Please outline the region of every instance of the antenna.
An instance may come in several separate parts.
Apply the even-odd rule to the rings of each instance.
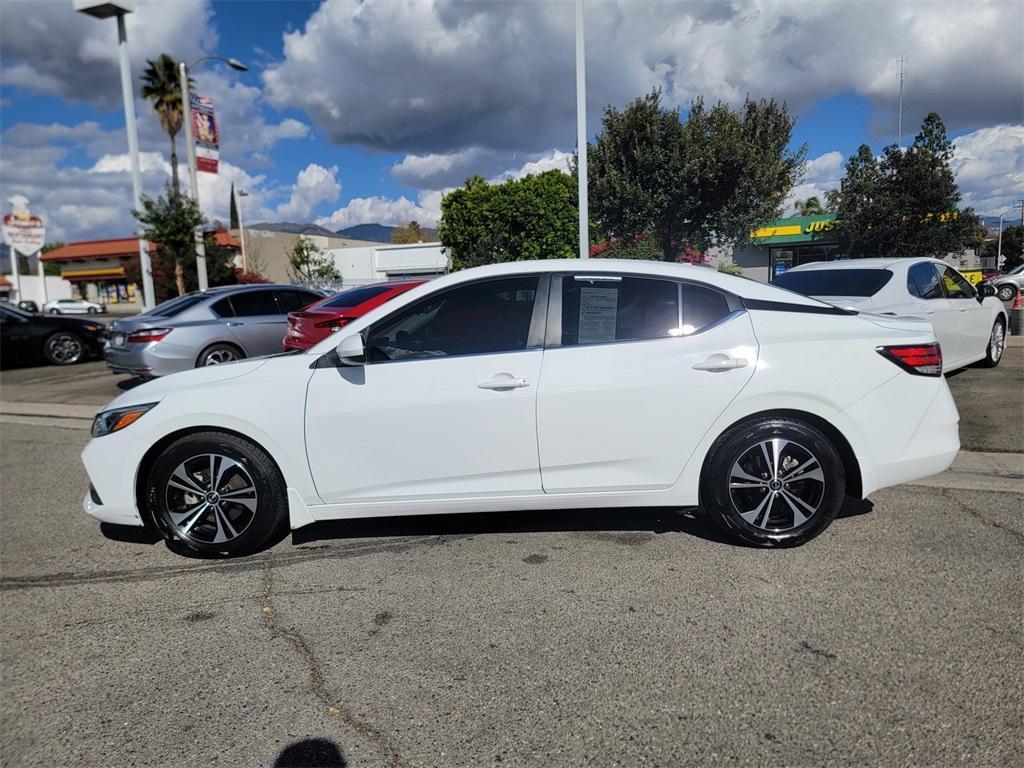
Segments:
[[[907,62],[907,58],[902,56],[898,59],[899,71],[899,107],[898,111],[899,115],[898,120],[898,146],[902,148],[902,119],[903,97],[903,93],[905,73],[905,66]]]

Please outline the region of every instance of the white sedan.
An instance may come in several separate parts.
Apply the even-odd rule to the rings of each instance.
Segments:
[[[99,314],[104,309],[101,305],[81,299],[65,298],[49,301],[43,305],[43,312],[47,314]]]
[[[869,313],[923,318],[931,323],[942,349],[944,371],[950,371],[974,363],[987,367],[995,367],[1002,357],[1009,318],[992,285],[982,284],[976,288],[956,270],[940,260],[929,258],[904,258],[900,259],[856,259],[805,264],[788,271],[774,280],[774,285],[842,307]]]
[[[943,376],[941,352],[929,324],[921,320],[866,316],[756,282],[689,265],[595,259],[590,261],[527,261],[476,268],[435,279],[373,310],[305,352],[187,371],[133,388],[98,413],[83,458],[92,485],[83,502],[87,514],[111,523],[151,527],[179,545],[203,552],[242,554],[265,548],[287,523],[293,528],[324,520],[431,513],[700,505],[733,537],[759,546],[804,543],[831,523],[847,495],[856,496],[946,470],[958,450],[958,413]]]

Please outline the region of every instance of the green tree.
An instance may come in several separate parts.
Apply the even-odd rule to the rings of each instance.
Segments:
[[[178,67],[174,59],[166,53],[162,53],[156,60],[147,60],[147,66],[142,76],[143,84],[141,90],[142,97],[151,101],[154,109],[157,113],[162,127],[170,138],[171,150],[170,159],[174,192],[180,193],[180,188],[176,148],[176,135],[182,127],[183,117],[183,106]],[[193,88],[194,82],[190,76],[188,80],[189,90]]]
[[[290,278],[295,282],[304,283],[311,283],[340,280],[341,276],[335,266],[333,259],[322,251],[312,240],[301,235],[297,240],[290,254],[288,254]]]
[[[426,233],[414,219],[403,227],[398,227],[393,231],[390,239],[391,243],[400,244],[421,243],[427,239]]]
[[[875,157],[868,146],[862,145],[846,164],[846,175],[839,189],[830,194],[830,202],[837,214],[836,232],[842,251],[851,256],[942,256],[951,252],[958,252],[977,242],[979,221],[971,209],[957,211],[961,196],[950,165],[954,149],[939,114],[929,113],[912,144],[905,150],[895,145],[886,146],[880,158]]]
[[[815,196],[810,196],[804,200],[797,200],[794,205],[796,216],[808,216],[822,214],[826,212],[821,203],[819,197]]]
[[[450,255],[454,269],[501,262],[553,258],[572,258],[577,255],[578,215],[575,179],[558,169],[497,184],[489,184],[481,177],[475,176],[467,180],[464,187],[453,191],[443,198],[441,208],[442,214],[438,235]]]
[[[1002,234],[1002,255],[1004,259],[1003,270],[1008,271],[1020,265],[1024,259],[1024,226],[1016,226],[1004,227]],[[999,252],[999,243],[998,238],[986,239],[981,247],[981,256],[995,258]]]
[[[179,194],[169,185],[166,190],[166,194],[155,199],[143,196],[141,211],[133,211],[133,215],[140,223],[143,236],[157,243],[157,256],[164,271],[169,267],[172,272],[177,295],[184,295],[187,289],[185,273],[188,265],[195,266],[195,229],[203,225],[203,217],[194,201]],[[154,259],[154,279],[156,279],[156,265]]]
[[[647,234],[656,240],[666,261],[676,261],[686,245],[702,252],[714,245],[738,245],[747,242],[753,230],[778,216],[784,197],[796,181],[803,165],[807,149],[787,150],[794,122],[785,105],[770,101],[747,101],[737,112],[721,102],[708,110],[700,98],[693,102],[684,123],[676,110],[662,110],[659,89],[632,102],[622,111],[607,106],[596,144],[588,146],[590,208],[605,239],[624,243]]]
[[[44,275],[49,276],[59,276],[61,273],[61,266],[52,262],[44,262]],[[62,241],[54,241],[43,246],[41,250],[43,254],[56,249],[64,247],[65,243]]]
[[[238,213],[234,183],[232,181],[230,189],[229,222],[229,227],[231,230],[235,230],[239,229],[239,213]]]

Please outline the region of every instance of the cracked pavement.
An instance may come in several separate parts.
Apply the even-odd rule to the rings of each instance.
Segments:
[[[904,486],[875,493],[869,503],[849,502],[842,517],[819,538],[796,550],[764,551],[726,544],[701,516],[678,510],[588,510],[550,514],[499,514],[350,521],[303,528],[267,552],[242,560],[186,559],[149,537],[99,526],[79,510],[86,479],[77,457],[88,433],[59,426],[4,422],[0,444],[0,598],[3,610],[0,764],[15,766],[500,766],[823,764],[1003,765],[1020,763],[1024,730],[1024,639],[1024,493]],[[1013,447],[1002,432],[997,445],[984,436],[969,436],[979,450]],[[975,371],[950,381],[967,389]]]

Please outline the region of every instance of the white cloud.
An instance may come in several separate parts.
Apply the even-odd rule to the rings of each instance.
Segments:
[[[795,202],[815,195],[824,207],[827,192],[836,189],[844,175],[846,158],[838,151],[832,151],[808,160],[805,166],[802,181],[791,189],[783,203],[784,215],[793,215],[795,208]]]
[[[729,4],[704,0],[675,4],[593,0],[586,5],[589,124],[596,128],[604,104],[620,105],[654,87],[663,87],[667,104],[685,106],[695,96],[738,102],[746,95],[785,99],[797,112],[818,99],[849,91],[871,101],[878,129],[890,130],[897,97],[896,56],[910,57],[904,100],[904,123],[914,127],[926,111],[938,110],[953,131],[1018,120],[1023,108],[1018,46],[1021,8],[1014,0],[862,3],[845,0],[765,0],[755,3]],[[285,34],[283,60],[269,65],[263,75],[268,97],[275,105],[302,108],[331,141],[404,152],[431,159],[464,151],[537,152],[574,146],[573,12],[571,3],[480,3],[326,0],[300,30]],[[396,173],[426,172],[412,163]]]
[[[559,170],[567,173],[571,172],[572,153],[564,152],[557,150],[553,150],[548,153],[524,164],[520,167],[506,170],[490,180],[493,184],[512,179],[520,179],[528,175],[534,175],[551,170]]]
[[[955,153],[952,165],[963,196],[963,205],[973,207],[979,213],[998,215],[1024,197],[1024,125],[1001,125],[975,131],[954,140]]]
[[[279,206],[276,211],[276,218],[288,221],[306,222],[312,215],[316,206],[321,203],[335,203],[341,193],[341,184],[337,179],[338,166],[324,167],[311,162],[306,168],[299,172],[288,201]]]
[[[131,160],[128,153],[110,154],[104,155],[89,169],[91,173],[125,173],[131,171]],[[171,166],[159,152],[141,152],[139,158],[140,172],[145,173],[152,171],[162,171],[169,177],[171,173]]]
[[[443,192],[439,190],[421,194],[415,203],[404,196],[394,199],[377,196],[355,198],[329,215],[316,220],[317,224],[335,231],[359,224],[368,223],[377,223],[385,225],[403,225],[413,220],[425,226],[435,227],[440,217],[440,202]]]

